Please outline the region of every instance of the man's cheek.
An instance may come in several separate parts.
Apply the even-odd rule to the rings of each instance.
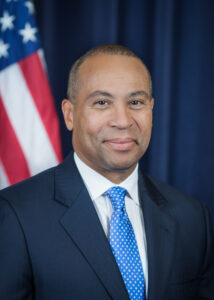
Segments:
[[[102,123],[101,120],[100,120],[96,118],[93,118],[89,119],[86,125],[86,129],[88,132],[96,134],[96,132],[99,132],[103,126],[102,127]]]

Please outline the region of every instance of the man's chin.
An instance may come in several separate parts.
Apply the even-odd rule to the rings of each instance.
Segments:
[[[124,173],[130,170],[132,171],[136,167],[137,163],[136,161],[118,160],[113,160],[115,161],[108,162],[108,167],[106,168],[110,171],[114,171],[120,173]]]

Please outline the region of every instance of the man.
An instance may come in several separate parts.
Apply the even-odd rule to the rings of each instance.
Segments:
[[[147,299],[152,300],[191,299],[214,299],[214,252],[213,235],[209,216],[207,210],[201,203],[165,184],[144,175],[138,169],[138,162],[145,152],[149,144],[152,126],[152,113],[154,102],[152,96],[150,74],[143,62],[127,48],[116,45],[104,45],[91,50],[79,59],[73,66],[70,73],[68,89],[68,99],[63,100],[62,108],[67,128],[73,132],[72,139],[75,154],[71,153],[62,164],[55,168],[50,169],[30,179],[4,190],[0,194],[0,295],[2,300],[25,299],[51,300],[56,299]]]

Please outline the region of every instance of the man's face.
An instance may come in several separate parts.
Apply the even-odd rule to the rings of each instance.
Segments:
[[[98,54],[89,58],[80,66],[78,73],[78,77],[80,81],[79,88],[76,94],[76,104],[74,105],[68,100],[63,100],[62,107],[66,124],[68,129],[73,131],[73,147],[78,156],[89,166],[109,179],[117,183],[125,179],[134,169],[138,161],[144,154],[149,144],[152,126],[152,110],[154,101],[150,99],[149,79],[145,68],[140,61],[136,58],[119,55]]]

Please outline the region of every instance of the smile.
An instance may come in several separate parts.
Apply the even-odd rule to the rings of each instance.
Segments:
[[[136,144],[135,140],[134,140],[130,138],[120,139],[122,138],[118,138],[114,139],[106,140],[105,143],[113,149],[116,150],[123,151],[127,151],[134,147]]]

